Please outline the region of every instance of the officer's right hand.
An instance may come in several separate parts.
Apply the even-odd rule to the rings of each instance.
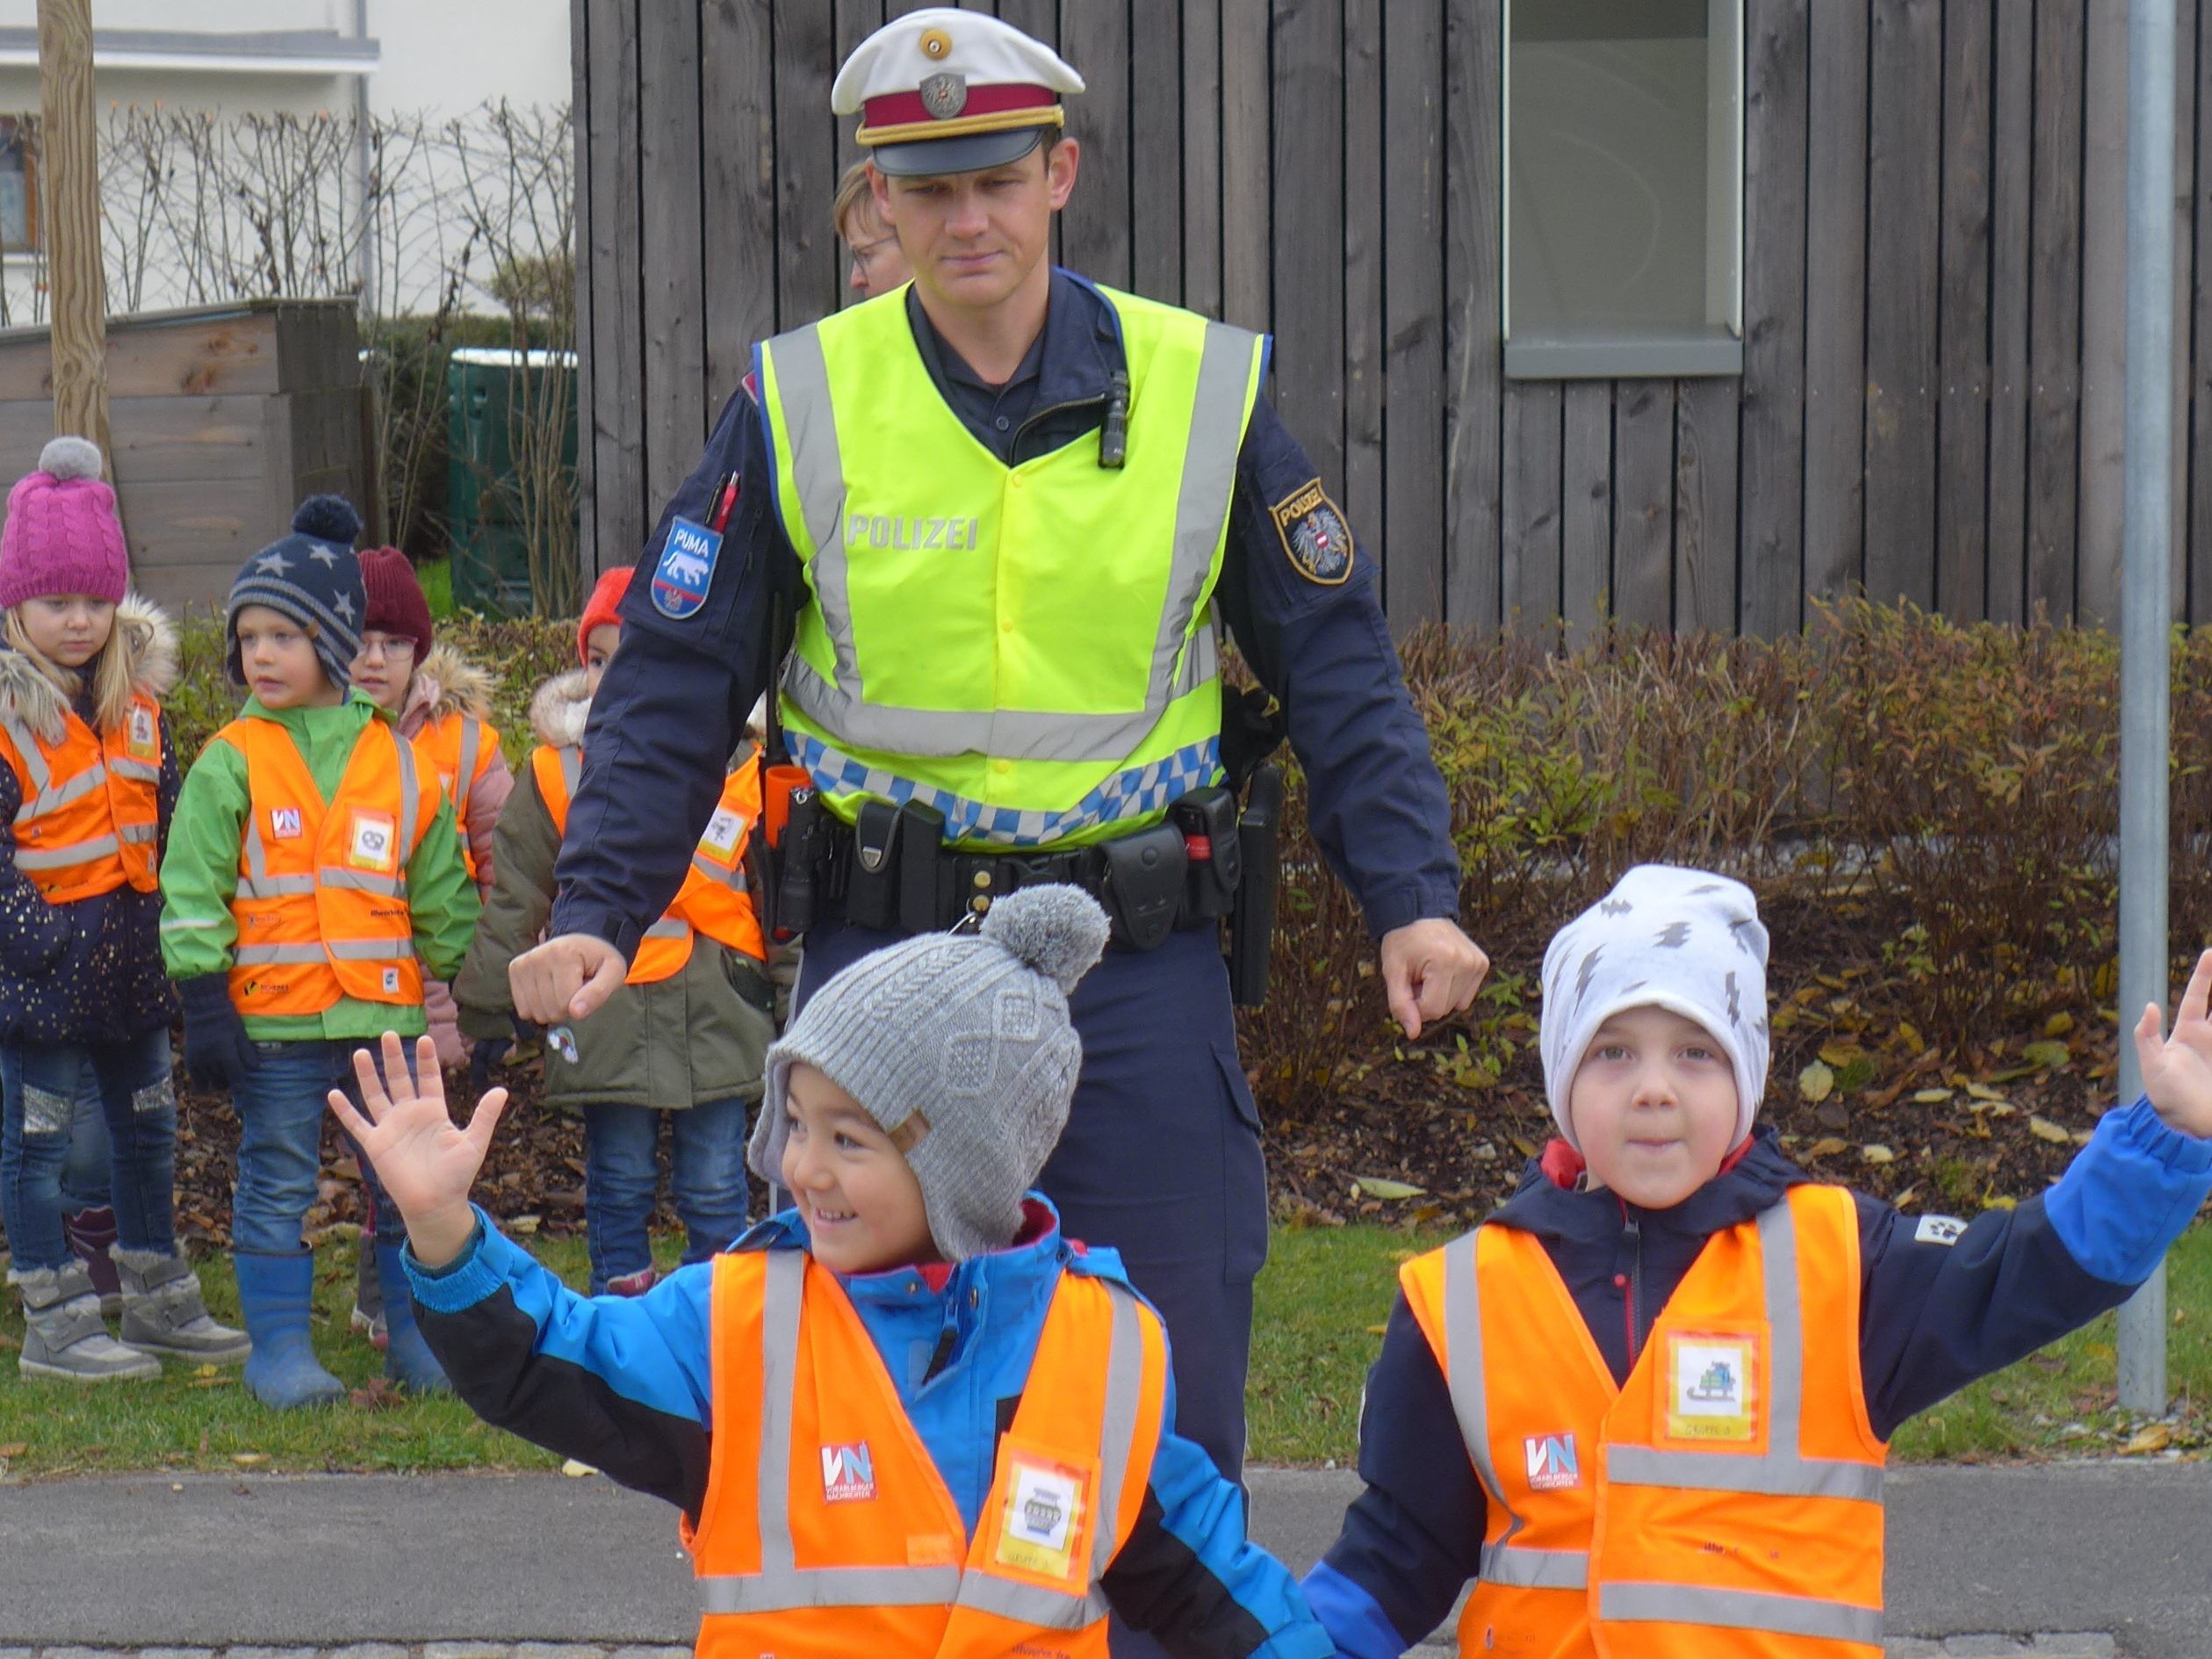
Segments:
[[[514,1010],[519,1018],[545,1026],[585,1018],[602,1006],[627,977],[629,963],[613,944],[594,934],[569,934],[556,936],[513,959],[508,969]]]

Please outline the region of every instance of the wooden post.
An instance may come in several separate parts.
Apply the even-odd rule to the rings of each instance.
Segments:
[[[47,240],[51,299],[54,412],[56,432],[83,436],[97,444],[112,476],[104,371],[104,282],[101,244],[93,73],[91,0],[38,0],[38,21],[45,191],[41,198],[43,232]]]

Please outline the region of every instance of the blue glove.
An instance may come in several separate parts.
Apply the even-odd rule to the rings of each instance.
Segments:
[[[234,1089],[255,1065],[256,1050],[229,993],[227,974],[212,973],[178,981],[177,986],[184,1013],[184,1062],[188,1076],[203,1087]]]

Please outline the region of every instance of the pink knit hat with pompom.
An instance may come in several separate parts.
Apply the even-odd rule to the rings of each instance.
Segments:
[[[112,487],[102,479],[102,458],[96,445],[81,437],[64,436],[51,440],[41,451],[38,468],[16,483],[7,495],[5,525],[0,528],[0,608],[11,608],[30,598],[80,593],[117,603],[124,598],[129,578],[128,557]]]

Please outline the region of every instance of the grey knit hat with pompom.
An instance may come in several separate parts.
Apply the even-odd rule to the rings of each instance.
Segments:
[[[1021,1229],[1023,1196],[1040,1173],[1066,1122],[1083,1054],[1069,1016],[1068,996],[1104,951],[1109,928],[1106,914],[1088,895],[1071,886],[1041,884],[999,898],[974,934],[920,934],[853,963],[814,993],[767,1056],[766,1099],[747,1149],[751,1168],[764,1179],[780,1182],[789,1074],[794,1063],[809,1064],[855,1099],[888,1134],[919,1110],[930,1127],[905,1157],[920,1187],[933,1237],[945,1259],[956,1261],[1006,1245]]]

